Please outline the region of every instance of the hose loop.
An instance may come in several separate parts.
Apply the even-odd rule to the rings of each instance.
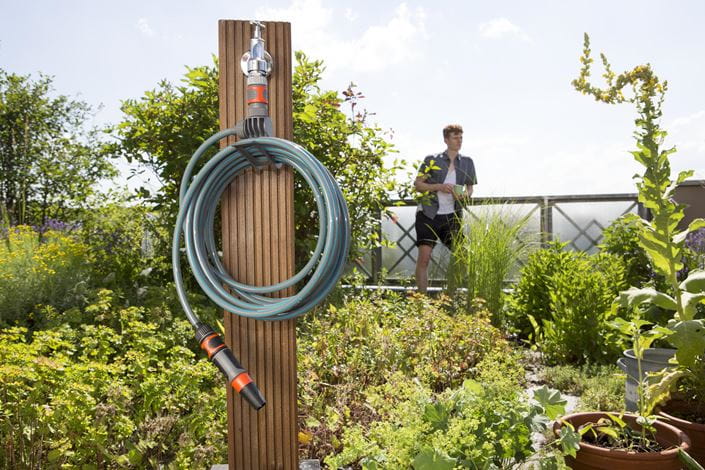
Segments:
[[[350,222],[346,203],[338,185],[330,173],[313,155],[297,144],[280,138],[263,137],[241,140],[222,149],[206,163],[197,174],[193,175],[194,169],[206,151],[222,139],[237,134],[233,128],[215,134],[204,142],[193,155],[183,175],[179,197],[180,204],[172,242],[172,264],[178,297],[190,322],[196,329],[202,324],[189,305],[184,288],[180,262],[181,240],[183,235],[186,256],[197,282],[206,295],[221,308],[238,315],[261,320],[284,320],[304,314],[324,299],[342,275],[350,245]],[[253,286],[236,281],[226,271],[219,256],[213,230],[217,206],[223,193],[236,175],[249,168],[271,163],[288,165],[294,168],[311,187],[319,216],[319,230],[317,243],[309,262],[290,279],[268,286]],[[310,278],[297,294],[279,298],[265,296],[289,288],[306,278],[310,273]]]

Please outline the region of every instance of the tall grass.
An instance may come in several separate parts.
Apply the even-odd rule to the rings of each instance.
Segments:
[[[486,301],[488,309],[493,313],[493,321],[499,322],[503,301],[503,289],[505,281],[517,273],[522,262],[526,260],[529,253],[537,244],[537,235],[526,230],[532,214],[520,214],[517,209],[506,204],[499,206],[484,206],[465,216],[462,222],[462,227],[454,242],[448,276],[449,294],[457,300],[464,301],[469,308],[474,298],[480,297]]]

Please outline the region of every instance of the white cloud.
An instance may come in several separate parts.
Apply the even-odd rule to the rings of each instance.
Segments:
[[[345,11],[345,16],[349,21],[353,22],[358,19],[359,15],[351,8],[346,8]]]
[[[705,120],[705,109],[695,113],[688,116],[680,117],[673,120],[669,127],[672,130],[689,126],[691,124],[699,120]]]
[[[529,36],[518,26],[514,24],[506,18],[502,17],[503,18],[496,18],[484,23],[480,24],[478,28],[481,37],[487,39],[500,39],[509,36],[515,36],[522,40],[526,41],[530,40]]]
[[[156,35],[155,31],[151,28],[146,18],[139,18],[136,25],[138,30],[144,35],[148,37],[152,37]]]
[[[324,7],[321,0],[295,0],[288,8],[280,9],[266,8],[257,10],[256,15],[263,20],[273,20],[288,21],[292,23],[292,40],[294,49],[301,49],[313,58],[323,59],[328,70],[351,70],[357,72],[374,72],[382,70],[389,66],[411,61],[418,58],[420,49],[426,42],[425,20],[426,16],[422,8],[411,9],[403,2],[395,10],[393,16],[385,23],[371,26],[356,38],[346,39],[341,37],[335,27],[333,9]],[[349,7],[343,13],[352,21],[349,15],[355,15]]]

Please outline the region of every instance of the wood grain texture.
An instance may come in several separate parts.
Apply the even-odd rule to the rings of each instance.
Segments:
[[[229,468],[233,470],[274,469],[297,470],[296,344],[295,320],[269,322],[247,319],[225,312],[224,318],[226,341],[264,393],[267,405],[256,413],[238,396],[228,389],[228,428]],[[261,170],[249,170],[237,176],[222,196],[223,263],[235,279],[252,285],[268,285],[290,278],[294,273],[293,172],[288,166],[278,169],[271,166]],[[251,27],[248,21],[219,20],[219,87],[221,129],[229,128],[245,117],[246,80],[240,68],[240,57],[250,47]],[[274,68],[269,80],[270,115],[273,122],[274,136],[291,140],[293,136],[291,30],[289,22],[266,22],[264,31],[265,47],[274,60]],[[292,295],[290,290],[280,295]]]

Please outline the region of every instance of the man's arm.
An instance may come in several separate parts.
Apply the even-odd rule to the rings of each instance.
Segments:
[[[438,192],[453,193],[453,184],[445,184],[427,183],[426,181],[429,177],[429,171],[433,168],[438,169],[438,167],[434,167],[435,161],[432,156],[428,156],[424,160],[419,169],[419,172],[414,182],[414,188],[420,192]]]
[[[453,184],[437,184],[427,183],[424,176],[418,176],[414,182],[414,186],[417,191],[424,192],[438,192],[453,193]]]

